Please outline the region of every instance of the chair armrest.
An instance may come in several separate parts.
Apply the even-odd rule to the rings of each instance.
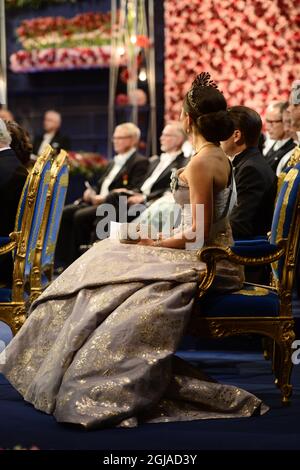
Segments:
[[[258,258],[264,256],[268,256],[277,253],[278,249],[278,244],[272,244],[266,241],[267,242],[262,242],[249,244],[233,245],[230,250],[236,255],[244,257],[251,257]]]
[[[266,237],[260,236],[262,237],[256,237],[253,239],[245,239],[235,240],[234,242],[234,246],[245,246],[243,245],[252,246],[262,244],[268,244],[269,242],[268,238]]]
[[[13,232],[8,236],[10,237],[0,237],[0,256],[8,253],[15,249],[18,243],[20,236],[20,232]]]
[[[247,246],[243,247],[231,247],[213,246],[204,248],[198,252],[199,259],[205,263],[207,267],[205,272],[201,277],[199,287],[199,296],[201,297],[211,285],[214,279],[216,272],[216,267],[217,261],[224,259],[240,265],[249,266],[253,266],[269,264],[279,259],[285,254],[287,241],[285,238],[278,241],[277,245],[266,243],[252,247]],[[258,256],[252,256],[252,255],[258,251]],[[251,257],[249,254],[249,247],[251,249]],[[258,246],[261,248],[258,250]]]

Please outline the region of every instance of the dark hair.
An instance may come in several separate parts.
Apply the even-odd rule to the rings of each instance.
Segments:
[[[262,121],[260,115],[254,110],[245,106],[234,106],[229,109],[229,113],[234,123],[235,130],[240,130],[241,134],[242,134],[241,143],[246,145],[246,147],[254,147],[258,146],[258,144],[262,128]]]
[[[217,88],[216,84],[210,79],[210,75],[207,73],[201,73],[194,81],[190,90],[185,96],[183,104],[184,111],[187,112],[192,119],[195,126],[198,131],[207,141],[214,142],[219,142],[223,140],[227,140],[232,134],[234,130],[234,126],[227,110],[227,103],[222,93]]]
[[[33,147],[31,143],[29,135],[27,131],[14,121],[4,121],[10,134],[12,139],[10,146],[14,151],[16,155],[23,165],[27,166],[29,162]]]

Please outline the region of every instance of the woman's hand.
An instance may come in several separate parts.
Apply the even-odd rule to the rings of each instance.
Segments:
[[[92,197],[96,195],[96,193],[92,188],[88,188],[84,191],[83,196],[83,198],[82,198],[84,202],[88,203],[92,203],[91,202]]]
[[[95,206],[97,206],[103,203],[104,201],[105,203],[105,198],[104,198],[101,196],[96,194],[91,196],[90,203]]]
[[[151,246],[155,246],[155,240],[153,240],[149,238],[145,238],[143,239],[142,239],[136,244],[140,245]]]

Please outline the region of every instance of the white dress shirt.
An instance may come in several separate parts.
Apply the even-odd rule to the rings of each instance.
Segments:
[[[291,138],[287,138],[287,139],[278,140],[274,143],[273,147],[271,147],[273,151],[277,151],[278,150],[286,144],[290,139]]]
[[[265,156],[271,148],[275,142],[275,140],[270,138],[267,134],[266,139],[263,146],[263,155]]]
[[[132,148],[128,152],[114,156],[114,164],[111,169],[107,176],[105,178],[101,186],[100,193],[98,194],[102,197],[106,197],[109,193],[109,187],[116,176],[120,171],[127,161],[133,154],[136,150],[136,148]]]
[[[150,176],[146,179],[141,188],[141,192],[146,196],[148,196],[151,192],[151,190],[153,186],[159,177],[169,165],[170,165],[175,161],[177,157],[183,151],[179,151],[170,153],[165,153],[161,154],[160,159],[160,161],[153,171]]]
[[[50,133],[46,133],[43,135],[43,139],[38,150],[38,155],[39,157],[42,153],[46,146],[46,145],[50,144],[50,143],[53,138],[55,134],[56,133],[52,132]]]

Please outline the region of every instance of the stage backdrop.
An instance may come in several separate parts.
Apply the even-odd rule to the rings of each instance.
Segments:
[[[165,0],[165,119],[178,119],[183,97],[194,76],[202,71],[209,71],[231,105],[241,104],[252,107],[263,114],[266,107],[271,100],[287,100],[291,82],[300,76],[300,36],[299,25],[300,21],[299,0],[239,0],[235,2],[228,0]]]

